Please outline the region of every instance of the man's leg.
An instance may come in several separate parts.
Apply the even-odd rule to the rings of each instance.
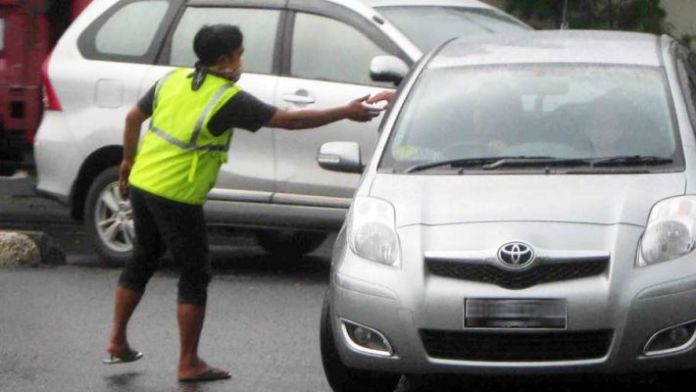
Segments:
[[[157,211],[154,215],[162,232],[162,237],[166,245],[170,249],[176,264],[180,267],[181,273],[178,287],[179,291],[177,313],[177,317],[180,333],[180,354],[178,374],[180,380],[194,379],[201,376],[211,379],[220,379],[230,377],[226,371],[209,367],[198,355],[199,342],[205,319],[207,296],[207,289],[211,274],[211,269],[206,226],[202,207],[164,201],[158,204]]]
[[[107,349],[108,354],[118,355],[130,349],[127,339],[127,326],[130,319],[142,296],[142,294],[127,288],[118,286],[115,295],[114,316],[113,325],[110,340]]]
[[[198,348],[205,317],[206,307],[189,304],[179,303],[177,307],[177,318],[180,334],[180,345],[179,376],[181,378],[191,377],[206,371],[207,365],[198,357]]]
[[[115,295],[114,316],[111,336],[107,349],[108,353],[117,356],[121,356],[131,351],[127,338],[127,327],[131,317],[139,302],[149,280],[159,265],[159,259],[165,251],[154,220],[141,193],[132,188],[130,196],[136,234],[133,258],[127,262],[123,269]]]

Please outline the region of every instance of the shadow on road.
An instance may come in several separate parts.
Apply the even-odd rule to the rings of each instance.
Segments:
[[[128,372],[121,374],[117,374],[104,377],[106,384],[107,391],[134,391],[134,380],[141,376],[143,372]]]

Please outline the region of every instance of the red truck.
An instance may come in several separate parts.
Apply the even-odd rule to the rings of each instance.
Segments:
[[[69,24],[91,0],[0,0],[0,175],[19,166],[31,166],[31,149],[34,134],[40,123],[43,105],[42,100],[42,65],[48,56],[52,47]]]

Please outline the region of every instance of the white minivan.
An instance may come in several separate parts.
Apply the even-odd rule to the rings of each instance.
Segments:
[[[261,99],[284,109],[332,107],[371,93],[395,87],[414,62],[435,45],[453,36],[526,30],[530,28],[507,14],[476,0],[402,0],[394,1],[312,0],[95,0],[65,33],[44,66],[46,111],[34,144],[39,191],[69,204],[74,219],[83,220],[100,254],[113,261],[123,261],[130,256],[134,234],[128,201],[121,199],[116,189],[117,169],[122,153],[122,129],[126,112],[158,79],[174,67],[194,65],[195,59],[192,46],[193,35],[205,24],[228,23],[238,25],[245,35],[245,73],[240,82],[242,88]],[[315,161],[319,145],[332,140],[358,141],[362,155],[371,156],[376,142],[378,121],[366,124],[338,122],[312,132],[288,133],[265,128],[256,133],[235,132],[229,161],[222,169],[205,207],[208,221],[212,225],[243,226],[257,229],[259,243],[270,252],[299,255],[315,249],[330,231],[340,227],[359,180],[359,174],[330,172],[320,168]]]

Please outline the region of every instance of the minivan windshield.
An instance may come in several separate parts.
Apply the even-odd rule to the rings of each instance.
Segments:
[[[389,7],[377,7],[378,11],[401,30],[410,40],[424,52],[428,52],[437,45],[451,38],[475,34],[517,32],[531,29],[503,13],[492,10],[476,8],[443,6],[391,6]]]
[[[431,68],[422,74],[401,111],[382,158],[379,168],[399,172],[410,172],[428,169],[519,169],[537,166],[581,167],[585,170],[604,170],[608,167],[647,167],[654,169],[678,161],[678,137],[674,125],[673,108],[669,97],[665,74],[661,68],[637,66],[547,64],[541,65],[516,65]]]

